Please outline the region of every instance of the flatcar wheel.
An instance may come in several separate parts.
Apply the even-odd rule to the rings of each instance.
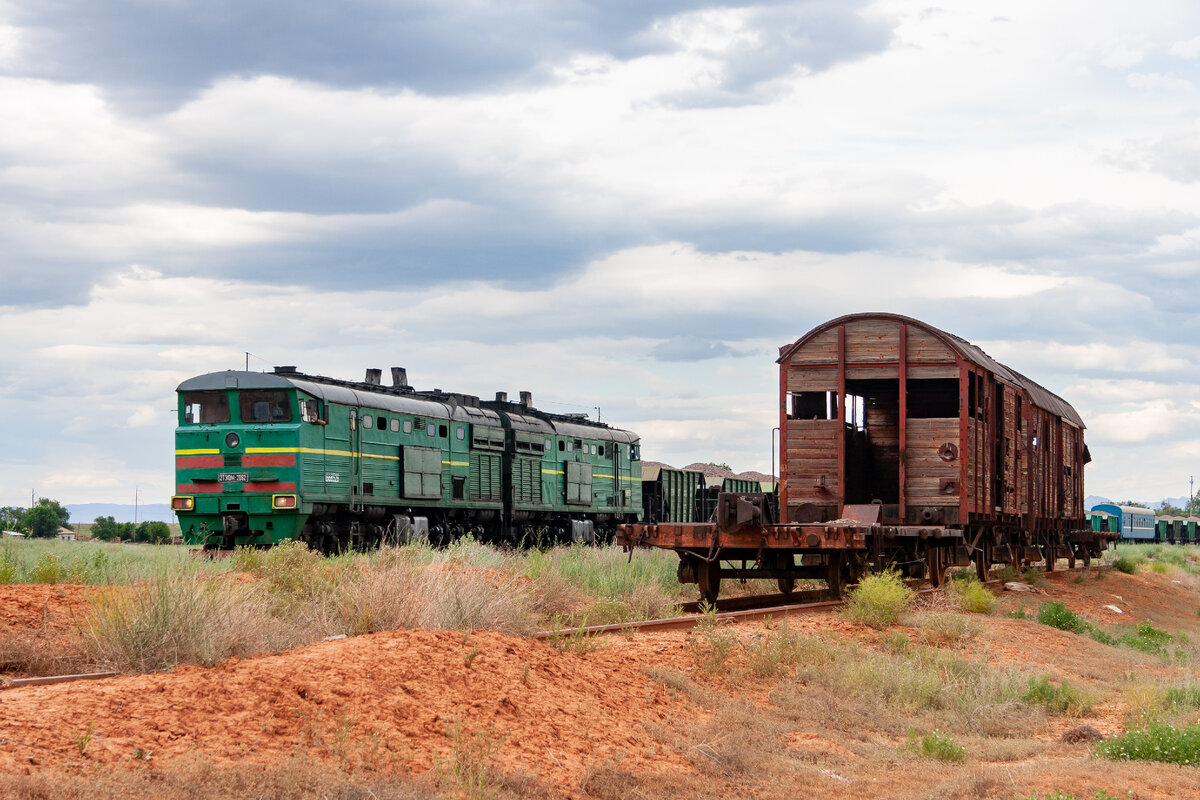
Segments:
[[[929,576],[929,581],[934,588],[942,586],[945,580],[946,564],[947,560],[944,553],[943,549],[939,547],[932,547],[928,550],[927,557],[927,561]]]
[[[698,561],[695,566],[698,586],[702,600],[711,603],[715,603],[719,595],[720,587],[719,561],[708,562],[704,561]]]
[[[976,552],[975,559],[976,572],[978,577],[981,582],[986,582],[989,576],[990,568],[994,553],[994,545],[990,542],[985,541],[980,544],[980,549]]]
[[[786,596],[790,596],[794,590],[796,581],[794,577],[781,577],[777,579],[777,585],[780,592]],[[785,570],[794,567],[794,558],[789,554],[779,554],[773,560],[773,565],[776,569]]]
[[[827,557],[827,568],[826,577],[829,588],[833,595],[837,597],[841,596],[844,587],[843,574],[843,558],[841,553],[830,553]]]

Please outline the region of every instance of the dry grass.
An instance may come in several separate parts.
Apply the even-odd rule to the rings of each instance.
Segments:
[[[358,572],[338,585],[334,593],[335,617],[346,633],[355,634],[403,628],[470,630],[494,630],[515,634],[528,634],[536,628],[529,589],[492,573],[452,567],[434,568],[402,563],[392,564]]]
[[[302,753],[280,763],[266,765],[250,762],[219,766],[202,755],[160,766],[151,763],[142,769],[116,768],[91,768],[85,774],[39,773],[28,775],[0,775],[0,796],[17,800],[126,800],[130,798],[156,798],[160,800],[240,800],[244,798],[276,798],[320,797],[332,800],[363,800],[368,797],[383,800],[420,800],[434,796],[437,790],[428,779],[403,774],[385,775],[369,772],[344,772]]]
[[[7,635],[0,638],[0,673],[12,673],[20,675],[47,675],[70,674],[88,671],[94,662],[84,649],[82,639],[76,631],[51,635],[42,633]]]
[[[96,661],[123,671],[152,671],[187,664],[212,665],[234,655],[249,655],[295,644],[294,640],[278,638],[281,631],[270,624],[269,602],[257,587],[228,581],[216,576],[192,572],[173,572],[130,591],[101,595],[94,600],[92,610],[81,623],[86,650]]]

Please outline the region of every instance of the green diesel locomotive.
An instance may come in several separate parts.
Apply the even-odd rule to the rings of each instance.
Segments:
[[[619,524],[637,521],[642,504],[640,446],[637,434],[587,420],[585,415],[550,414],[534,408],[528,392],[512,403],[500,392],[492,402],[468,395],[410,388],[404,369],[392,368],[392,386],[381,384],[382,371],[370,369],[361,383],[303,374],[292,367],[276,367],[272,373],[233,371],[210,373],[185,380],[178,388],[178,426],[176,432],[176,493],[171,500],[186,542],[212,549],[272,545],[287,539],[300,540],[325,553],[376,547],[381,543],[425,540],[439,547],[468,534],[488,543],[610,542]]]

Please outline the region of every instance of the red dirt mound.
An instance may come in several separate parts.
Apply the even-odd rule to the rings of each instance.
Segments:
[[[41,584],[0,585],[0,632],[19,632],[35,630],[65,630],[74,627],[75,621],[86,611],[89,598],[98,590],[94,587],[64,584],[51,585]]]
[[[404,630],[323,643],[276,656],[227,662],[213,669],[181,668],[169,673],[123,677],[102,682],[10,689],[0,695],[0,772],[30,764],[63,765],[79,760],[79,736],[94,728],[84,758],[94,763],[135,762],[135,753],[150,751],[156,763],[202,750],[216,760],[273,759],[297,751],[398,764],[420,772],[450,752],[453,725],[503,744],[498,755],[501,766],[517,764],[565,790],[576,784],[585,765],[616,756],[628,768],[649,772],[678,769],[682,761],[670,753],[647,754],[641,746],[645,725],[684,713],[683,704],[647,677],[621,647],[583,657],[559,652],[545,643],[488,633]]]

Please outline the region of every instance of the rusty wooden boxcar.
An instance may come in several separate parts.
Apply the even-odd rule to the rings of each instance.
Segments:
[[[774,577],[786,592],[798,577],[824,577],[836,589],[868,567],[895,566],[914,578],[924,574],[940,584],[946,565],[975,563],[981,578],[995,562],[1021,565],[1044,559],[1049,570],[1059,557],[1091,559],[1107,544],[1107,537],[1091,530],[1084,517],[1083,466],[1090,458],[1083,440],[1084,422],[1065,400],[992,358],[971,343],[912,318],[883,312],[849,315],[824,323],[779,351],[780,445],[779,520],[770,519],[766,503],[752,496],[723,496],[714,523],[688,526],[624,526],[620,540],[630,545],[669,547],[680,553],[680,580],[699,582],[702,595],[715,598],[721,577]]]

